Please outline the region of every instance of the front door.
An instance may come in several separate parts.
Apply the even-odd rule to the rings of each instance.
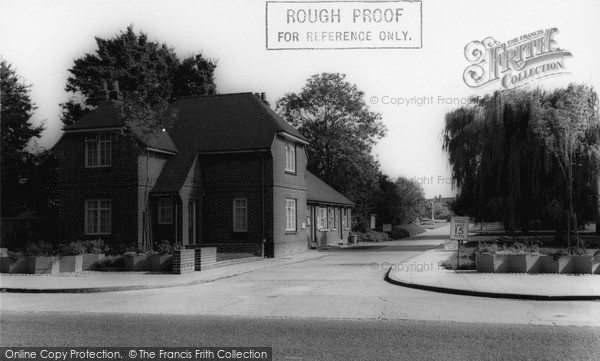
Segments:
[[[199,243],[198,240],[198,229],[197,214],[198,216],[197,203],[199,203],[195,200],[191,200],[188,204],[188,220],[189,244],[195,244]]]

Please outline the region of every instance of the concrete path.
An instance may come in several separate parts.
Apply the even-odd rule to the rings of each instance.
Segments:
[[[72,293],[103,292],[148,289],[187,286],[220,280],[267,268],[292,264],[325,256],[317,251],[298,254],[274,259],[265,259],[185,274],[176,274],[141,272],[99,272],[63,273],[58,275],[0,274],[0,291],[5,292],[34,293]]]
[[[566,274],[535,274],[513,273],[478,273],[474,271],[454,271],[444,269],[440,264],[457,251],[445,251],[440,249],[426,251],[420,255],[400,264],[392,264],[386,279],[390,282],[402,286],[437,292],[474,296],[542,300],[600,300],[600,275]]]

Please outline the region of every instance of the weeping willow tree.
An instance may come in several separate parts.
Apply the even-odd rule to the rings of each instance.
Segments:
[[[588,221],[598,214],[598,164],[600,144],[597,95],[592,88],[580,85],[572,85],[567,88],[548,92],[540,90],[513,90],[471,99],[471,103],[446,114],[443,135],[443,148],[448,154],[454,185],[459,191],[455,205],[455,212],[473,217],[478,221],[502,221],[509,232],[520,230],[528,233],[531,220],[542,219],[548,224],[554,224],[560,236],[564,227],[577,229],[577,219]]]

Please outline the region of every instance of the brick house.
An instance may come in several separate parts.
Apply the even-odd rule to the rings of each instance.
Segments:
[[[121,120],[122,97],[118,91],[104,91],[99,94],[99,106],[85,117],[64,129],[64,134],[52,149],[59,161],[59,232],[64,241],[101,238],[107,243],[134,246],[142,241],[145,217],[151,217],[153,242],[168,241],[190,246],[215,245],[256,245],[266,241],[266,255],[275,256],[303,251],[313,244],[336,244],[347,239],[351,225],[350,210],[354,204],[306,170],[306,138],[281,118],[257,95],[245,93],[183,98],[171,104],[178,116],[171,126],[149,138],[140,127]],[[146,194],[149,198],[150,211],[144,207]]]

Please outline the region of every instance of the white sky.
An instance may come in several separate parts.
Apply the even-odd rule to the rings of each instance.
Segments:
[[[401,175],[422,180],[427,198],[438,195],[449,196],[455,193],[445,180],[451,176],[445,155],[441,149],[441,134],[445,113],[455,106],[438,104],[438,97],[452,98],[486,94],[501,87],[497,84],[475,90],[466,86],[462,79],[463,71],[469,64],[463,54],[466,43],[491,36],[501,42],[541,29],[556,27],[559,31],[555,38],[559,46],[571,52],[574,56],[565,60],[567,74],[536,81],[534,85],[549,87],[565,85],[572,81],[591,84],[600,92],[600,1],[509,0],[505,1],[423,0],[423,45],[421,49],[299,50],[267,51],[265,44],[265,1],[252,0],[242,1],[116,1],[0,0],[0,55],[15,67],[26,83],[33,84],[31,98],[38,108],[34,116],[34,122],[46,121],[46,129],[40,143],[49,149],[61,135],[58,104],[69,98],[64,88],[73,60],[96,50],[94,36],[112,37],[131,24],[148,34],[150,39],[172,45],[181,57],[198,52],[209,58],[218,58],[216,81],[220,93],[243,92],[266,92],[268,100],[273,104],[287,92],[298,92],[312,74],[324,72],[340,72],[365,93],[367,103],[371,97],[435,97],[434,105],[394,106],[379,103],[371,106],[372,110],[382,113],[389,134],[374,149],[385,173],[392,177]]]

